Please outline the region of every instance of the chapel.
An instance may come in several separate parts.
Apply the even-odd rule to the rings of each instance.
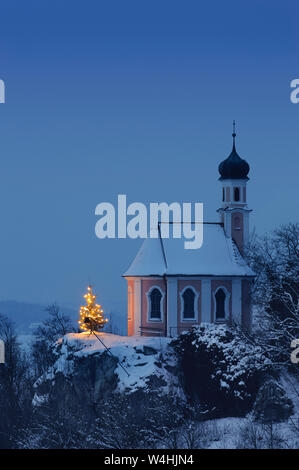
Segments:
[[[239,156],[236,150],[236,135],[234,124],[233,135],[233,146],[230,154],[218,167],[221,190],[221,207],[217,210],[218,222],[203,222],[203,246],[198,249],[185,249],[183,239],[173,238],[161,238],[160,233],[157,238],[146,238],[130,266],[123,276],[127,281],[128,305],[128,335],[163,336],[174,336],[189,329],[191,326],[203,323],[224,323],[237,324],[245,330],[251,330],[252,318],[250,294],[255,275],[244,259],[244,252],[249,239],[249,216],[251,211],[247,206],[247,188],[249,168],[247,161]]]

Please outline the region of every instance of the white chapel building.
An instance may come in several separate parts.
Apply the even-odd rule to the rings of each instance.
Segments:
[[[235,143],[236,134],[234,130],[232,152],[219,166],[222,205],[218,210],[219,222],[203,224],[203,246],[199,249],[184,249],[184,239],[158,237],[145,239],[134,260],[124,275],[128,288],[128,335],[163,336],[173,336],[195,325],[203,323],[234,323],[250,331],[252,319],[250,295],[251,288],[255,275],[242,256],[249,237],[249,215],[251,211],[247,206],[247,188],[249,164],[237,154]]]

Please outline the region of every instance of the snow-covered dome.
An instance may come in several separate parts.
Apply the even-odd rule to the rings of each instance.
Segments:
[[[248,175],[250,169],[249,165],[246,160],[241,158],[238,154],[235,147],[235,140],[236,134],[234,131],[232,135],[233,137],[233,146],[232,151],[228,157],[223,161],[219,165],[218,170],[220,174],[220,180],[229,179],[248,179],[247,175]]]

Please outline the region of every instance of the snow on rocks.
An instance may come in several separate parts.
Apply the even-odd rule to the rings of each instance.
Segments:
[[[55,384],[62,376],[74,386],[79,394],[84,392],[82,385],[84,383],[97,391],[95,399],[99,398],[102,393],[115,391],[132,393],[142,389],[157,387],[160,393],[168,393],[170,387],[176,389],[179,396],[183,399],[183,393],[180,388],[177,377],[173,372],[176,366],[176,359],[173,351],[169,346],[170,339],[157,337],[129,337],[99,332],[95,334],[83,333],[71,333],[66,335],[57,342],[54,351],[57,359],[45,377],[41,377],[36,383],[36,392],[35,403],[39,404],[38,389],[43,390],[45,382]]]
[[[271,370],[271,361],[265,357],[260,347],[253,344],[237,330],[230,328],[226,325],[208,324],[202,324],[197,327],[193,327],[190,332],[181,335],[173,342],[173,346],[179,358],[180,367],[183,372],[188,395],[196,396],[199,401],[211,407],[216,406],[219,413],[224,416],[228,413],[235,413],[235,415],[242,415],[249,411],[255,398],[256,394],[266,372]]]

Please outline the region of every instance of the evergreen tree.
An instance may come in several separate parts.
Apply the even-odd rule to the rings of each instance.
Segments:
[[[80,306],[80,314],[79,325],[81,329],[88,332],[92,332],[101,329],[105,326],[109,319],[105,319],[103,315],[104,311],[100,305],[96,303],[96,295],[93,294],[91,286],[88,286],[88,290],[84,297],[86,300],[87,306]]]

